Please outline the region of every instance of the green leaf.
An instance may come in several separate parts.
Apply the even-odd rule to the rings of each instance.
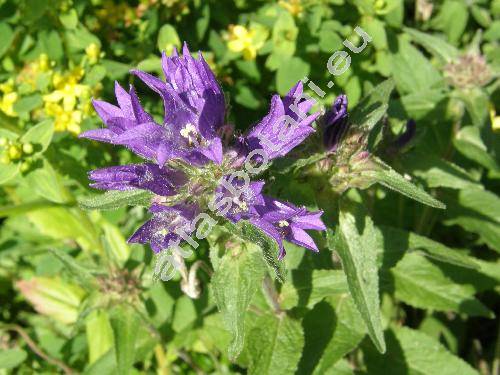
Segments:
[[[289,160],[284,158],[273,161],[273,166],[276,173],[282,174],[293,173],[295,174],[299,172],[299,170],[326,158],[328,154],[322,153],[317,153],[305,158],[294,160]]]
[[[375,49],[380,50],[384,50],[388,48],[387,37],[385,29],[385,24],[381,21],[376,18],[364,17],[362,19],[361,26],[366,33],[371,36],[373,45],[374,45]]]
[[[210,20],[210,8],[208,4],[204,4],[201,8],[196,17],[196,29],[198,40],[202,40],[208,28]]]
[[[447,39],[454,44],[457,44],[463,35],[468,22],[469,10],[466,2],[453,0],[445,0],[445,1],[440,8],[438,15],[432,20],[432,24],[436,29],[444,31],[447,36]]]
[[[127,75],[130,69],[130,68],[129,64],[122,63],[117,61],[106,59],[102,59],[101,61],[102,65],[106,68],[107,76],[108,79],[113,80],[120,79]]]
[[[137,64],[137,69],[151,73],[155,73],[159,75],[163,74],[162,72],[162,68],[161,59],[157,56],[151,56],[142,61]]]
[[[19,173],[19,169],[20,167],[18,163],[2,164],[0,162],[0,185],[8,182],[15,177]]]
[[[478,375],[478,373],[464,361],[448,352],[441,344],[425,334],[406,327],[400,327],[387,332],[387,336],[388,349],[387,354],[383,356],[378,353],[367,345],[363,350],[367,368],[369,374],[378,375],[378,374],[389,375],[412,374],[433,375],[437,374],[444,375]]]
[[[95,310],[86,317],[86,333],[89,356],[89,365],[93,364],[110,350],[113,346],[113,333],[108,314],[105,310]]]
[[[470,257],[457,250],[452,249],[440,243],[420,235],[400,229],[386,226],[379,227],[383,235],[384,247],[384,264],[393,263],[389,258],[393,257],[397,260],[401,257],[403,252],[410,251],[419,253],[430,258],[443,262],[466,268],[475,269],[479,268],[479,264]]]
[[[67,29],[74,29],[77,27],[78,23],[78,15],[76,10],[72,8],[66,13],[61,14],[59,15],[59,19],[62,25]]]
[[[456,149],[463,155],[469,159],[488,169],[497,171],[500,170],[500,166],[495,158],[489,154],[487,149],[480,136],[480,129],[475,126],[467,126],[460,129],[453,141]]]
[[[369,335],[379,351],[385,352],[385,345],[379,307],[379,284],[376,257],[378,244],[373,223],[361,206],[343,199],[341,201],[338,230],[334,238],[332,231],[328,230],[327,235],[328,247],[339,254],[347,280],[350,292],[368,330]]]
[[[65,240],[72,240],[77,242],[84,250],[96,253],[101,251],[102,248],[100,243],[98,234],[94,226],[85,213],[77,209],[72,209],[61,207],[51,207],[28,212],[27,215],[30,220],[42,234],[56,239]]]
[[[443,159],[434,153],[428,152],[418,152],[416,151],[405,157],[404,164],[405,170],[424,180],[429,188],[444,187],[452,189],[482,189],[481,184],[474,180],[468,172],[456,165]]]
[[[108,222],[103,220],[100,225],[104,232],[104,239],[108,253],[120,266],[123,266],[128,259],[130,255],[130,248],[127,243],[120,229],[114,225]]]
[[[458,57],[459,53],[458,49],[453,46],[449,44],[442,38],[410,28],[404,28],[404,31],[412,37],[415,42],[419,44],[426,49],[431,53],[438,58],[442,60],[443,63],[449,63]]]
[[[414,307],[425,309],[431,309],[439,311],[452,311],[466,314],[470,316],[476,316],[493,317],[493,313],[485,306],[480,302],[474,298],[475,288],[470,285],[462,285],[455,282],[453,275],[445,272],[439,267],[424,257],[419,256],[418,254],[408,253],[403,258],[391,271],[394,278],[395,297]]]
[[[52,60],[60,60],[63,56],[64,52],[61,37],[60,39],[59,33],[55,30],[45,30],[39,33],[39,41],[41,46],[43,50],[48,56]]]
[[[437,89],[427,89],[405,95],[401,97],[401,103],[403,104],[404,108],[412,118],[419,119],[424,117],[436,108],[436,104],[443,100],[446,96],[446,92],[441,88]]]
[[[118,373],[124,375],[129,374],[135,361],[135,355],[137,335],[139,324],[139,319],[137,314],[131,306],[125,305],[121,305],[113,311],[111,318],[111,325],[113,332],[115,347],[115,353]]]
[[[318,45],[321,51],[327,53],[332,53],[343,48],[342,41],[343,41],[338,34],[338,30],[337,21],[327,20],[321,24],[321,28],[319,31],[319,38]]]
[[[70,49],[72,51],[78,52],[83,51],[90,45],[94,43],[99,46],[101,45],[99,38],[92,34],[85,28],[80,24],[77,28],[72,30],[68,30],[65,34],[66,40],[66,44]]]
[[[100,82],[106,77],[107,72],[105,67],[101,65],[94,65],[85,75],[84,82],[86,85],[93,86],[97,85]]]
[[[285,95],[290,89],[294,85],[299,81],[308,76],[310,69],[309,65],[301,59],[297,57],[293,57],[283,62],[279,67],[276,74],[276,84],[278,92],[282,95]]]
[[[271,41],[272,43],[272,52],[269,56],[266,62],[266,67],[274,71],[287,60],[294,55],[296,48],[296,39],[298,34],[298,30],[293,17],[290,13],[285,11],[280,13],[278,18],[273,26]]]
[[[235,251],[228,251],[222,259],[212,278],[212,286],[216,302],[223,315],[226,327],[232,332],[233,338],[229,347],[229,357],[233,359],[237,358],[243,348],[245,332],[245,318],[246,312],[255,293],[260,286],[264,273],[264,265],[261,257],[257,251],[249,248],[241,248],[237,254]]]
[[[495,194],[486,190],[478,189],[465,189],[459,191],[457,197],[449,198],[450,201],[449,208],[446,213],[446,218],[444,222],[447,225],[459,225],[468,231],[479,235],[480,242],[484,242],[492,249],[500,253],[500,198]]]
[[[174,47],[179,48],[181,47],[181,42],[177,33],[176,29],[172,25],[168,24],[164,24],[158,32],[157,48],[161,51],[165,51],[168,55],[172,52]]]
[[[266,263],[274,270],[276,277],[280,282],[284,282],[286,278],[286,274],[284,262],[278,260],[279,250],[278,244],[261,230],[249,222],[241,219],[236,225],[230,222],[226,222],[224,226],[228,232],[239,237],[243,240],[258,245],[262,251]]]
[[[21,138],[21,142],[26,143],[30,143],[40,145],[42,149],[34,149],[38,153],[43,153],[47,148],[49,146],[53,136],[54,130],[54,124],[52,120],[46,120],[30,128]]]
[[[15,103],[13,107],[14,111],[19,114],[27,114],[33,110],[42,106],[43,104],[43,100],[41,95],[37,94],[33,94],[33,95],[26,96],[21,98],[17,101]]]
[[[197,317],[197,313],[195,304],[193,299],[189,298],[186,294],[182,296],[177,298],[175,304],[175,308],[174,315],[172,321],[172,327],[175,332],[181,332],[187,329],[192,324],[196,321]]]
[[[56,207],[57,205],[53,203],[45,201],[36,201],[32,202],[22,204],[6,206],[0,207],[0,218],[5,217],[25,214],[25,213],[45,208]]]
[[[75,276],[79,280],[79,284],[87,290],[92,292],[97,286],[97,281],[87,268],[83,266],[75,260],[72,256],[68,255],[65,251],[57,249],[50,249],[50,252],[62,262],[67,270]]]
[[[73,201],[73,198],[71,194],[64,185],[62,177],[58,174],[47,160],[43,160],[43,168],[38,168],[30,172],[26,177],[28,183],[38,195],[52,202],[59,203],[68,203]]]
[[[0,352],[0,369],[11,369],[16,367],[20,365],[25,361],[27,357],[27,353],[23,350],[15,348],[13,349],[2,349]]]
[[[129,190],[127,191],[108,191],[104,194],[87,197],[78,198],[78,203],[81,208],[87,210],[114,210],[124,206],[146,206],[150,204],[152,196],[151,192],[143,190]]]
[[[280,295],[280,305],[283,309],[287,310],[299,305],[311,308],[325,297],[344,294],[349,291],[344,273],[340,270],[304,270],[300,269],[291,271],[291,277],[283,285]]]
[[[439,72],[423,54],[406,40],[400,36],[398,44],[398,52],[392,56],[392,65],[393,75],[398,91],[402,94],[414,93],[427,90],[433,88],[444,81]]]
[[[353,302],[351,297],[347,294],[342,294],[324,301],[316,305],[303,319],[303,324],[305,335],[305,345],[297,374],[325,374],[345,355],[354,349],[364,337],[366,333],[362,319]]]
[[[82,375],[92,375],[96,374],[103,375],[107,375],[116,374],[117,372],[116,358],[113,350],[111,349],[97,360],[85,369]]]
[[[391,78],[384,81],[372,89],[354,108],[351,112],[350,115],[351,122],[365,131],[371,131],[384,115],[386,113],[390,96],[394,88],[394,82]]]
[[[489,117],[488,109],[490,105],[490,99],[488,94],[483,89],[479,88],[472,88],[474,89],[464,90],[457,93],[457,96],[464,102],[465,106],[474,126],[481,127],[487,126]]]
[[[1,22],[0,25],[0,40],[2,40],[2,42],[0,46],[0,57],[2,57],[9,49],[15,36],[13,31],[11,27],[5,22]]]
[[[433,197],[423,190],[419,188],[388,166],[379,160],[377,162],[382,165],[383,169],[363,172],[363,175],[373,178],[377,182],[382,185],[398,192],[410,198],[435,208],[445,209],[446,207],[444,204]]]
[[[300,322],[289,317],[284,314],[278,316],[270,315],[260,316],[255,323],[254,328],[250,331],[248,339],[248,347],[249,363],[248,374],[265,374],[282,375],[292,374],[296,371],[304,343],[303,331]]]

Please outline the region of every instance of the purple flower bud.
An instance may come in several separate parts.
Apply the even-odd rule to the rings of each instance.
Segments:
[[[400,149],[407,145],[414,137],[416,133],[416,123],[413,119],[409,119],[406,124],[405,131],[396,139],[395,144],[395,148]]]
[[[323,119],[323,140],[326,150],[330,152],[336,152],[343,137],[346,133],[349,127],[348,114],[348,100],[346,95],[339,95],[333,103],[331,110],[326,112]]]

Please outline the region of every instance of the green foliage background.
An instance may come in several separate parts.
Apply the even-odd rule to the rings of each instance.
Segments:
[[[238,0],[0,0],[0,298],[0,373],[48,373],[125,374],[129,373],[372,374],[498,374],[500,364],[499,289],[500,272],[499,119],[500,9],[499,0],[286,0],[282,1]],[[306,178],[300,169],[316,161],[306,158],[321,151],[309,148],[297,156],[305,160],[290,168],[274,165],[266,176],[273,195],[326,211],[328,234],[314,236],[321,252],[317,255],[288,243],[286,260],[275,265],[285,281],[276,281],[261,253],[274,247],[252,227],[225,227],[203,242],[186,264],[199,281],[200,298],[189,298],[180,275],[168,282],[153,281],[154,256],[148,247],[127,244],[125,240],[148,216],[141,205],[102,211],[93,210],[86,172],[91,169],[137,160],[128,151],[76,138],[78,132],[101,126],[89,103],[91,96],[113,101],[113,82],[133,83],[128,71],[134,67],[161,75],[160,51],[179,47],[186,40],[192,51],[202,50],[223,88],[232,107],[230,120],[241,133],[266,113],[272,92],[285,93],[296,81],[306,76],[327,93],[322,103],[329,106],[337,94],[346,93],[357,114],[374,103],[383,110],[372,125],[383,124],[384,141],[397,138],[409,117],[417,121],[417,135],[403,150],[380,146],[378,157],[394,169],[376,178],[381,183],[364,190],[351,189],[340,198],[322,178]],[[362,41],[352,30],[359,24],[373,39],[361,54],[352,54],[351,67],[333,79],[325,64],[346,38],[357,45]],[[163,105],[141,84],[135,81],[145,108],[160,117]],[[446,204],[445,210],[428,207],[392,190],[437,207],[436,199]],[[116,208],[115,198],[96,205]]]

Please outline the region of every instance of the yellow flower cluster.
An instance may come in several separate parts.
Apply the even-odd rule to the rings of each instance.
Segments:
[[[103,3],[101,8],[96,11],[96,15],[99,20],[99,27],[105,26],[109,26],[113,28],[117,27],[122,21],[127,28],[138,22],[140,18],[137,13],[138,11],[137,9],[130,6],[124,2],[116,4],[113,0],[105,0]]]
[[[249,28],[241,25],[229,25],[229,32],[227,36],[227,48],[233,52],[242,53],[244,59],[248,60],[252,60],[256,58],[257,52],[264,44],[268,36],[268,30],[263,26],[259,24],[251,24]]]
[[[497,116],[497,114],[494,108],[492,106],[490,110],[490,115],[492,130],[495,132],[500,132],[500,116]]]
[[[15,112],[15,103],[24,95],[37,92],[42,94],[43,106],[34,110],[29,114],[35,119],[46,117],[53,117],[55,124],[55,131],[68,131],[75,134],[80,134],[80,125],[85,115],[89,115],[92,111],[90,97],[97,94],[100,86],[91,87],[82,83],[85,72],[82,66],[95,64],[102,55],[100,48],[97,44],[93,43],[86,48],[86,59],[82,60],[82,65],[68,71],[58,71],[54,70],[55,63],[50,61],[46,54],[42,54],[35,60],[25,65],[16,78],[0,84],[0,111],[11,117],[23,116]]]
[[[281,7],[285,9],[292,15],[296,17],[298,17],[302,15],[303,11],[303,7],[301,3],[301,0],[280,0],[278,3]]]
[[[17,115],[14,110],[14,105],[18,99],[18,93],[14,91],[14,84],[13,80],[10,80],[0,85],[0,91],[2,92],[2,96],[0,100],[0,110],[9,116],[14,117]]]
[[[92,43],[88,46],[87,46],[85,50],[86,56],[90,64],[93,65],[97,63],[102,54],[101,51],[100,46],[95,43]]]
[[[54,73],[52,81],[55,90],[48,94],[43,96],[45,113],[54,118],[55,122],[54,126],[56,131],[68,131],[76,134],[80,134],[80,126],[84,114],[89,114],[91,110],[90,103],[91,91],[91,87],[80,83],[83,77],[84,71],[80,66],[65,74]]]
[[[41,75],[47,75],[50,77],[53,73],[52,67],[54,66],[54,62],[51,62],[45,53],[39,55],[37,59],[25,65],[21,72],[18,76],[16,81],[21,84],[28,84],[34,91],[37,87],[37,82]]]

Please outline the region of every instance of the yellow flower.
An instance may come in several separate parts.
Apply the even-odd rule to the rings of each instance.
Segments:
[[[0,110],[6,114],[7,115],[13,117],[17,116],[16,112],[14,110],[14,105],[18,99],[18,94],[15,92],[10,92],[3,95],[1,100],[0,103]]]
[[[51,64],[49,60],[49,58],[47,54],[42,53],[38,58],[38,60],[34,62],[36,70],[36,71],[41,72],[46,72],[50,70]]]
[[[62,101],[64,110],[68,112],[73,110],[76,107],[78,99],[83,96],[87,96],[90,90],[89,86],[78,83],[83,76],[83,71],[80,67],[68,74],[64,75],[55,72],[53,79],[53,84],[56,89],[51,93],[44,96],[43,99],[45,102],[56,103]]]
[[[9,79],[9,80],[1,84],[0,85],[0,91],[2,91],[5,95],[14,91],[14,83],[12,79]]]
[[[49,101],[45,103],[45,110],[46,114],[54,118],[54,129],[59,132],[66,131],[71,132],[75,134],[79,134],[81,130],[80,127],[83,118],[82,111],[78,110],[65,110],[65,108],[58,103],[54,103]]]
[[[48,55],[44,54],[40,54],[37,59],[31,62],[26,64],[20,74],[18,74],[17,79],[18,82],[26,83],[32,86],[33,89],[35,89],[37,85],[37,81],[40,75],[48,75],[49,79],[53,75],[52,67],[55,63],[50,61]]]
[[[234,52],[241,52],[245,60],[251,60],[255,59],[258,50],[263,46],[266,39],[267,39],[268,33],[267,29],[263,26],[258,24],[252,24],[249,29],[241,25],[230,25],[229,27],[228,44],[227,42],[228,49]]]
[[[492,130],[495,132],[500,132],[500,116],[497,116],[496,113],[495,109],[492,107],[491,106],[490,113],[490,117],[492,126]]]
[[[296,16],[301,16],[303,11],[303,7],[301,3],[301,0],[280,0],[278,4],[289,12],[291,15]]]
[[[101,53],[100,46],[99,47],[96,43],[92,43],[86,47],[85,52],[90,64],[96,64],[98,61],[100,57]]]

